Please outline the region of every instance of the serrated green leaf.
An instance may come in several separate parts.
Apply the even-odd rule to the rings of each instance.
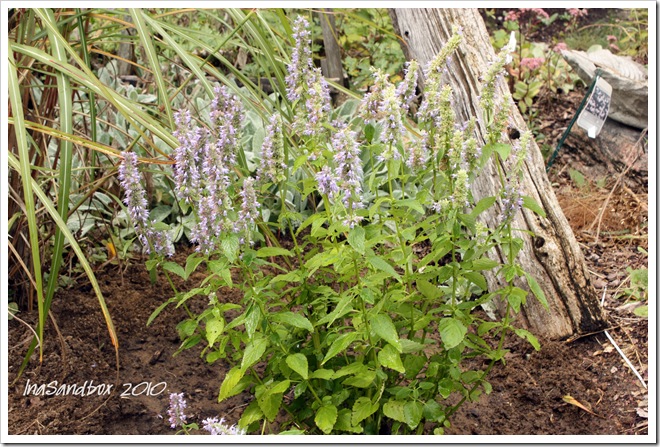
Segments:
[[[335,379],[343,377],[347,375],[352,375],[361,373],[366,371],[367,367],[363,363],[355,362],[341,368],[332,374],[332,379]]]
[[[356,226],[349,231],[347,238],[348,242],[354,250],[360,254],[364,254],[365,250],[365,231],[363,227]]]
[[[288,324],[295,327],[308,330],[309,332],[313,332],[314,329],[310,321],[305,317],[299,314],[287,311],[271,315],[271,321],[279,322],[284,324]]]
[[[282,256],[291,257],[295,255],[292,252],[286,249],[279,247],[263,247],[256,251],[256,256],[260,258],[265,258],[269,257]]]
[[[483,256],[482,258],[472,261],[472,269],[476,271],[489,270],[499,266],[499,263]]]
[[[402,354],[409,354],[419,352],[423,350],[425,346],[424,344],[408,339],[402,338],[404,339],[398,339],[402,347]]]
[[[221,245],[224,256],[225,255],[229,262],[233,262],[237,259],[239,250],[239,240],[238,236],[234,234],[231,234],[222,239]]]
[[[349,345],[357,339],[358,334],[354,332],[343,334],[336,338],[333,342],[320,365],[324,364],[329,360],[338,354],[346,350]]]
[[[187,259],[185,269],[185,273],[184,280],[187,280],[191,273],[194,272],[199,265],[201,263],[204,261],[204,257],[200,257],[196,256],[193,252]]]
[[[218,398],[218,402],[235,395],[241,391],[235,392],[236,386],[244,375],[244,370],[238,367],[234,367],[227,373],[221,385],[219,394]]]
[[[461,274],[468,279],[483,291],[487,291],[488,289],[487,281],[483,275],[477,272],[468,271]]]
[[[523,202],[522,206],[532,211],[542,217],[546,217],[546,213],[544,209],[532,198],[529,196],[522,196]]]
[[[206,338],[209,345],[213,345],[213,344],[222,333],[225,325],[224,320],[220,319],[213,319],[206,322]]]
[[[491,207],[496,201],[496,197],[492,196],[490,197],[486,197],[481,199],[475,206],[470,213],[470,214],[476,218],[484,211]]]
[[[440,418],[443,417],[445,413],[441,405],[437,401],[433,400],[429,400],[425,402],[423,409],[423,417],[428,421],[439,421]]]
[[[368,397],[363,396],[357,399],[354,404],[352,409],[351,418],[351,425],[356,426],[365,419],[367,418],[377,411],[379,407],[379,403],[372,403]]]
[[[405,373],[406,371],[401,360],[399,352],[390,344],[387,344],[383,349],[378,352],[378,359],[381,365],[385,367],[389,368],[401,373]]]
[[[333,405],[324,405],[318,409],[314,420],[317,427],[323,431],[323,433],[328,434],[331,432],[337,420],[337,408]]]
[[[286,364],[294,371],[300,375],[303,379],[308,380],[308,363],[307,359],[303,354],[299,353],[289,355],[286,359]]]
[[[438,329],[446,349],[450,349],[460,344],[463,340],[467,332],[467,330],[463,323],[454,318],[447,317],[439,321]]]
[[[401,277],[389,263],[383,259],[377,256],[371,255],[372,256],[367,256],[367,260],[370,265],[375,269],[386,273],[400,281],[401,281]]]
[[[442,291],[438,287],[423,279],[417,279],[416,283],[418,291],[422,293],[426,298],[430,300],[434,300],[438,299],[442,295]]]
[[[337,431],[352,432],[350,433],[360,434],[364,431],[361,425],[354,426],[351,422],[351,409],[344,408],[338,412],[337,420],[334,426],[334,430]]]
[[[165,270],[168,271],[177,275],[185,280],[186,279],[187,279],[184,269],[178,264],[174,262],[169,261],[161,263],[161,267]]]
[[[373,331],[379,336],[395,348],[397,352],[401,353],[402,349],[396,328],[388,314],[377,314],[371,318],[370,324]]]
[[[258,404],[263,413],[270,422],[273,422],[279,412],[281,406],[283,393],[287,390],[290,384],[289,379],[278,383],[270,387],[263,385],[259,385],[255,387],[255,396],[257,399]]]
[[[325,369],[320,369],[313,371],[309,376],[310,379],[318,379],[329,380],[333,378],[334,372],[333,370]]]
[[[246,429],[249,425],[262,419],[264,415],[259,406],[257,401],[253,400],[244,410],[238,423],[239,427]]]
[[[514,331],[516,334],[518,336],[525,339],[533,346],[536,351],[539,351],[541,347],[539,342],[537,338],[530,332],[524,329],[515,329]]]
[[[393,400],[390,400],[383,405],[383,414],[388,417],[396,421],[404,423],[406,422],[405,411],[404,413],[405,402]]]
[[[293,283],[297,283],[301,282],[301,275],[299,270],[295,270],[287,273],[278,275],[272,278],[270,282],[273,283],[280,282]]]
[[[367,370],[346,379],[342,383],[343,385],[356,387],[359,388],[367,388],[372,387],[376,378],[376,372],[372,370]]]
[[[418,212],[418,213],[423,214],[425,213],[425,210],[419,201],[414,199],[404,199],[402,200],[398,200],[395,202],[395,206],[398,207],[406,207]]]
[[[241,365],[241,369],[245,370],[254,364],[259,361],[265,352],[268,345],[268,339],[264,338],[257,338],[248,343],[245,349]]]
[[[529,273],[525,272],[525,276],[530,289],[534,295],[543,306],[545,309],[549,309],[549,306],[547,300],[543,291],[538,283],[535,278],[532,277]]]
[[[404,406],[404,412],[405,422],[411,430],[417,427],[421,421],[423,413],[423,406],[420,402],[416,401],[408,401]]]

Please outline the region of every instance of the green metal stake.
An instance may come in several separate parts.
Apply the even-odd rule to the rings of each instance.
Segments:
[[[598,80],[602,73],[602,69],[597,68],[594,73],[594,77],[585,96],[581,102],[574,116],[571,120],[567,128],[560,139],[551,157],[550,158],[546,167],[546,174],[554,162],[558,154],[560,149],[568,136],[573,126],[583,109],[586,105],[589,98]]]

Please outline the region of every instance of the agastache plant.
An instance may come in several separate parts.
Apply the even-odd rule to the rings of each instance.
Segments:
[[[322,77],[313,66],[308,21],[299,17],[293,24],[294,47],[286,78],[287,92],[281,111],[297,110],[291,123],[284,122],[290,112],[268,121],[255,176],[232,165],[231,154],[241,140],[238,103],[219,90],[211,112],[213,127],[199,142],[191,119],[181,114],[177,160],[193,160],[200,173],[197,191],[178,186],[176,191],[188,191],[197,226],[197,241],[206,245],[188,258],[185,269],[166,268],[185,279],[200,265],[208,274],[197,288],[176,295],[154,312],[153,319],[169,304],[183,305],[198,294],[209,307],[197,315],[187,308],[188,318],[178,326],[183,348],[203,344],[202,355],[209,364],[224,358],[230,366],[219,388],[219,402],[243,392],[254,394],[234,429],[215,417],[204,420],[204,429],[211,433],[266,433],[273,422],[288,432],[322,434],[442,433],[461,404],[491,390],[486,375],[506,356],[505,341],[512,332],[539,348],[535,335],[514,326],[512,318],[531,291],[544,304],[542,289],[515,261],[521,243],[511,222],[521,207],[537,208],[518,188],[531,137],[526,131],[513,146],[507,140],[509,98],[495,94],[509,50],[499,54],[480,89],[484,110],[460,123],[454,111],[454,94],[445,77],[451,55],[463,42],[459,29],[425,70],[425,88],[416,117],[408,116],[414,99],[416,64],[410,63],[402,81],[395,86],[382,71],[374,70],[375,84],[347,115],[332,116]],[[476,202],[470,188],[491,161],[497,163],[501,190]],[[493,322],[475,310],[497,299],[506,303],[506,313]],[[500,206],[502,218],[490,229],[480,214]],[[503,288],[490,291],[485,273],[507,277]],[[243,299],[230,303],[222,302],[225,288],[240,290]],[[268,220],[266,206],[279,198],[280,215]],[[194,179],[185,166],[175,166],[175,178]],[[286,141],[290,165],[280,156],[279,139]],[[486,363],[466,363],[466,358],[483,358]],[[488,132],[482,137],[476,133],[477,123]],[[191,140],[196,152],[184,147]],[[209,241],[198,236],[206,230]]]

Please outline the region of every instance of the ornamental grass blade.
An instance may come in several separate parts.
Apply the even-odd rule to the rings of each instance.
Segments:
[[[88,277],[98,299],[108,330],[112,344],[115,349],[116,356],[118,356],[118,340],[115,328],[105,302],[102,292],[91,267],[76,239],[58,213],[55,206],[45,193],[38,186],[36,180],[30,178],[33,188],[32,188],[37,197],[42,203],[45,209],[51,217],[57,226],[61,228],[66,239],[77,256],[80,263]],[[8,156],[9,166],[18,171],[21,165],[13,154],[9,152]]]
[[[39,237],[35,207],[34,195],[30,161],[26,131],[23,112],[23,106],[17,72],[16,63],[11,52],[9,52],[9,73],[8,82],[10,106],[14,119],[13,127],[16,137],[18,156],[18,160],[14,159],[12,151],[7,152],[16,162],[14,168],[20,174],[23,191],[24,211],[28,226],[28,234],[32,260],[33,274],[37,296],[39,319],[39,329],[44,327],[45,315],[43,311],[44,295],[39,244]],[[22,364],[26,365],[29,357],[36,346],[37,340],[33,340],[28,353]],[[42,343],[40,343],[40,362],[43,354]],[[41,340],[42,331],[37,334]],[[19,375],[24,367],[22,365]],[[38,190],[39,185],[35,185]]]

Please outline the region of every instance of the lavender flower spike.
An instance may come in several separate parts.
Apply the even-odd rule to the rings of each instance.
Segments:
[[[208,431],[212,435],[246,435],[245,431],[241,429],[235,425],[229,426],[225,424],[224,417],[219,420],[215,417],[211,418],[208,418],[202,421],[204,429]]]
[[[257,180],[262,181],[269,181],[273,183],[278,183],[286,179],[284,157],[284,147],[282,135],[282,127],[281,116],[278,114],[273,114],[270,119],[269,124],[266,129],[266,135],[263,142],[261,152],[261,164],[258,171]]]
[[[187,417],[185,414],[185,411],[187,404],[184,398],[184,393],[175,394],[177,393],[170,393],[170,404],[168,410],[169,421],[171,428],[175,428],[178,426],[182,426],[186,423]]]
[[[128,212],[139,240],[147,252],[170,257],[174,254],[174,248],[169,233],[154,230],[153,226],[153,222],[149,221],[149,213],[147,209],[147,203],[146,194],[141,182],[141,177],[137,166],[138,162],[137,154],[131,152],[126,152],[123,160],[119,167],[119,177],[121,185],[124,190],[124,203],[126,204]]]

